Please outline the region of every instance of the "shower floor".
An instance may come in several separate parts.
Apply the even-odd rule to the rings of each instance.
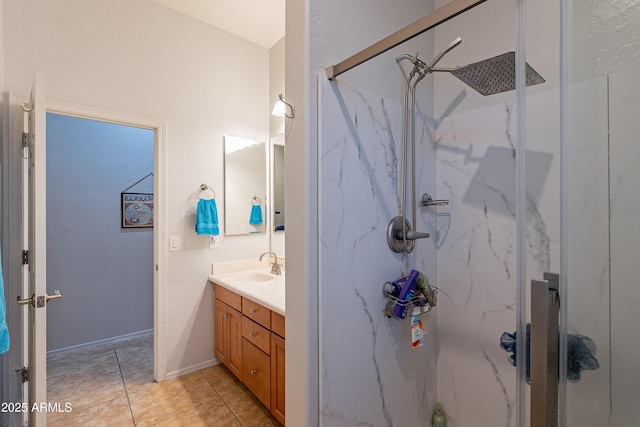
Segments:
[[[72,411],[49,413],[47,417],[48,425],[52,427],[63,426],[181,426],[281,426],[269,412],[235,376],[222,365],[213,366],[161,383],[153,383],[153,333],[137,337],[54,354],[48,356],[47,399],[50,403],[59,402],[62,409],[68,403]]]

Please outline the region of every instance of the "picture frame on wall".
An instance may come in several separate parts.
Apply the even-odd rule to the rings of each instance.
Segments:
[[[154,201],[154,193],[127,193],[123,192],[121,195],[121,228],[153,228]]]

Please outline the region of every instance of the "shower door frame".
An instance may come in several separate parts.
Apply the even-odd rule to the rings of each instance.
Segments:
[[[526,337],[528,318],[531,323],[531,345],[524,339],[518,339],[516,345],[516,363],[518,383],[516,399],[517,407],[517,427],[567,426],[566,393],[568,350],[567,307],[568,296],[567,287],[568,233],[568,107],[567,50],[567,0],[561,0],[559,5],[560,19],[560,36],[558,42],[559,66],[559,99],[560,117],[559,180],[560,194],[558,210],[552,214],[559,215],[559,261],[558,282],[553,284],[547,281],[528,277],[527,266],[528,247],[527,230],[527,180],[526,159],[527,101],[525,68],[526,60],[526,0],[516,0],[516,85],[517,123],[516,168],[516,224],[517,258],[517,290],[516,297],[517,326],[516,331],[517,337]],[[548,343],[555,344],[552,336],[558,335],[557,346],[544,347],[545,354],[533,351],[534,320],[540,319],[540,307],[534,307],[534,293],[540,299],[543,282],[549,292],[550,302],[555,288],[559,308],[548,307],[546,320],[555,324],[536,325],[538,330],[545,329],[543,337]],[[533,396],[534,388],[527,383],[527,354],[530,350],[531,384],[536,381],[554,389],[550,400],[545,389],[536,387],[540,396]],[[546,371],[546,378],[534,378],[534,366],[548,367],[549,363],[553,369]],[[537,357],[546,359],[538,363],[533,360]],[[557,362],[557,377],[552,377]],[[545,410],[545,414],[534,413],[539,409]]]

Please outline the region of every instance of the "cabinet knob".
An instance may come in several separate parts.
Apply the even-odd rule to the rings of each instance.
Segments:
[[[228,318],[228,313],[222,313],[222,317],[224,318]]]
[[[249,313],[255,314],[257,311],[257,309],[253,308],[252,307],[249,311],[251,312]]]
[[[253,332],[251,332],[248,334],[252,337],[254,337],[258,334],[257,333],[252,331]]]
[[[257,374],[257,370],[253,369],[255,370],[251,370],[250,373],[251,375],[255,375]]]

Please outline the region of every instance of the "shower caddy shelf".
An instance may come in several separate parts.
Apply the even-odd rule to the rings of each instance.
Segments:
[[[441,199],[433,199],[428,193],[424,193],[420,202],[419,201],[419,206],[422,207],[428,207],[445,206],[449,204],[450,202],[449,200]]]
[[[383,295],[388,300],[383,311],[384,315],[388,318],[392,318],[396,320],[404,320],[410,313],[413,307],[420,307],[421,310],[425,307],[429,307],[426,311],[421,311],[422,314],[429,312],[432,307],[427,302],[426,297],[422,294],[416,295],[410,298],[402,299],[395,296],[386,290],[388,281],[383,286]],[[394,312],[396,307],[401,307],[402,315],[400,316],[395,315]],[[434,294],[438,293],[438,287],[430,286]]]

